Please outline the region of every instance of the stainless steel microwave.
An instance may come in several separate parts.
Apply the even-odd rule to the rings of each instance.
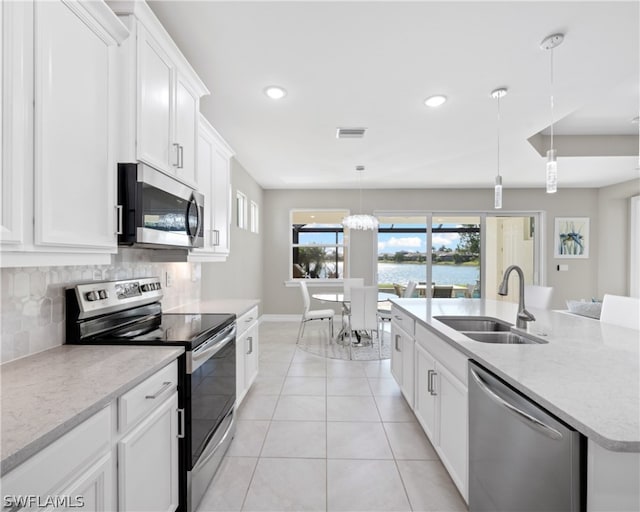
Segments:
[[[203,246],[204,196],[194,189],[151,167],[141,163],[119,163],[118,168],[118,204],[119,220],[118,241],[120,245],[154,248],[190,248]]]

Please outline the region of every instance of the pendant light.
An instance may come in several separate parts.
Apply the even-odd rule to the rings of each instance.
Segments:
[[[343,227],[352,230],[373,230],[377,229],[379,224],[378,220],[375,216],[359,213],[361,214],[350,215],[343,218],[342,223]],[[355,166],[359,176],[359,212],[362,212],[362,173],[366,168],[362,165]]]
[[[547,193],[555,193],[557,190],[557,155],[556,150],[553,146],[553,139],[554,133],[553,129],[554,119],[554,97],[553,92],[554,81],[553,50],[563,42],[564,34],[560,33],[556,33],[545,38],[540,45],[541,49],[550,51],[550,110],[551,114],[550,135],[550,148],[547,153],[546,174],[546,189]]]
[[[500,103],[500,99],[507,94],[507,88],[499,88],[491,91],[491,97],[497,100],[497,174],[495,179],[494,198],[494,209],[502,209],[502,194],[503,190],[502,185],[502,177],[500,173],[500,124],[501,118]]]

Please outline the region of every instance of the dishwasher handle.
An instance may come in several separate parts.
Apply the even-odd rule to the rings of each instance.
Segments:
[[[495,393],[485,381],[473,369],[469,369],[471,374],[479,388],[498,404],[503,406],[512,413],[524,423],[535,430],[552,439],[557,440],[563,439],[562,433],[550,426],[546,424],[510,403],[506,401]]]

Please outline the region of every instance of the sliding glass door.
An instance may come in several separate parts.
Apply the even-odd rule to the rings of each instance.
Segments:
[[[377,239],[377,280],[379,288],[400,293],[409,280],[418,283],[414,296],[482,298],[513,301],[513,297],[503,298],[497,294],[498,285],[508,265],[516,264],[523,269],[527,284],[541,284],[539,280],[541,264],[538,227],[541,214],[535,213],[497,215],[493,212],[472,214],[468,213],[456,214],[448,213],[429,212],[418,214],[377,214],[380,221]]]

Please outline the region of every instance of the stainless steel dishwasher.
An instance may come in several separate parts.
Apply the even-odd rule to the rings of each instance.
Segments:
[[[586,440],[577,432],[474,362],[469,363],[469,508],[471,512],[578,512],[585,510],[583,466],[580,455],[586,455]]]

